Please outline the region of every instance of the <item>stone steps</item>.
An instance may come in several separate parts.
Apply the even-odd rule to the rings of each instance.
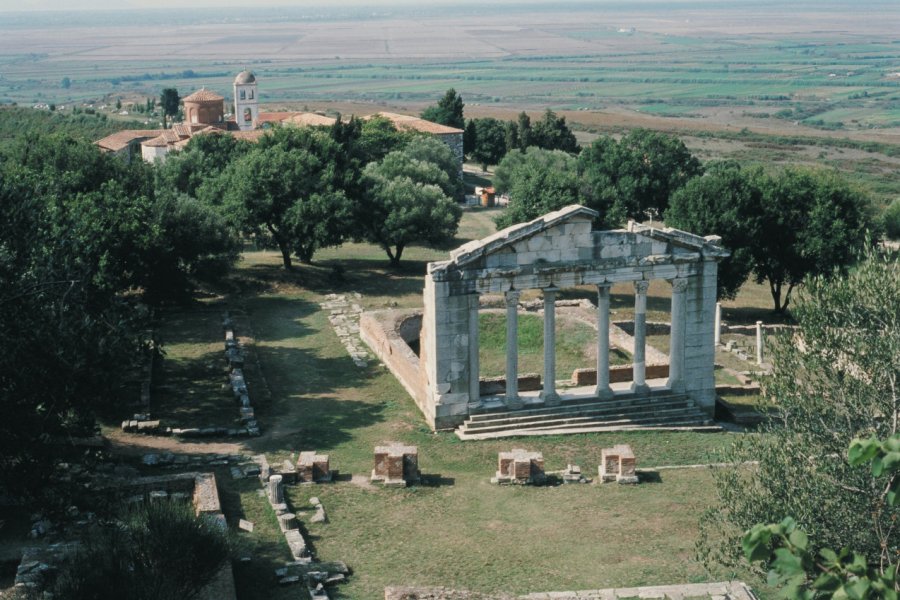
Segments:
[[[667,396],[636,397],[606,401],[596,401],[576,404],[515,411],[502,411],[472,415],[456,432],[458,437],[465,440],[498,438],[516,436],[634,430],[683,430],[706,431],[721,430],[685,395],[665,395]]]
[[[473,423],[489,421],[505,418],[518,418],[539,417],[564,413],[603,410],[609,411],[624,408],[635,409],[641,407],[659,407],[674,403],[693,406],[693,402],[683,395],[666,394],[641,397],[633,396],[608,400],[595,399],[588,401],[569,403],[564,402],[556,406],[548,406],[530,409],[508,410],[501,409],[490,412],[475,413],[470,416],[469,421]]]

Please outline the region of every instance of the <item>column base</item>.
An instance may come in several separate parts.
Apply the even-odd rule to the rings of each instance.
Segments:
[[[514,410],[523,408],[524,403],[520,397],[516,396],[517,397],[505,397],[504,401],[507,407]]]
[[[596,396],[601,400],[610,400],[614,398],[614,393],[608,386],[603,388],[597,387],[595,391]]]
[[[673,381],[669,380],[671,381],[667,381],[667,387],[674,393],[685,393],[685,388],[684,383],[680,381]]]
[[[639,395],[649,395],[650,391],[650,387],[646,383],[638,384],[632,383],[630,390],[633,393]]]
[[[560,396],[555,392],[541,392],[540,398],[544,401],[546,406],[556,406],[560,404],[561,400]]]

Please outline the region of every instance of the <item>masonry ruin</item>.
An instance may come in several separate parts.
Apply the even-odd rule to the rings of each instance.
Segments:
[[[365,313],[360,322],[361,336],[408,390],[434,430],[459,427],[472,415],[493,411],[525,411],[585,402],[604,402],[676,394],[689,400],[707,419],[713,416],[715,400],[714,365],[714,322],[718,262],[728,255],[717,236],[702,237],[674,229],[657,229],[630,222],[625,230],[591,231],[597,211],[574,204],[524,224],[515,225],[452,251],[447,261],[429,263],[424,288],[424,305],[417,337],[411,334],[419,322],[388,313]],[[555,328],[555,301],[561,290],[587,285],[597,287],[597,355],[596,384],[560,393],[556,388]],[[479,366],[479,325],[480,295],[502,293],[505,300],[508,346],[504,393],[483,395]],[[542,386],[533,392],[519,388],[517,345],[519,296],[524,290],[541,290],[544,306],[544,353]],[[634,349],[630,384],[610,386],[610,287],[623,282],[634,283]],[[646,314],[648,286],[655,279],[668,281],[672,287],[670,351],[667,379],[649,382],[646,361]]]

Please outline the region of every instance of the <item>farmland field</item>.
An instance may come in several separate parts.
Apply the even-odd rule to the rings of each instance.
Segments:
[[[490,116],[512,118],[523,109],[535,117],[547,107],[564,114],[585,144],[597,135],[644,127],[678,134],[704,160],[727,158],[767,165],[800,163],[838,169],[870,193],[881,208],[900,194],[900,183],[894,179],[900,155],[900,4],[886,0],[779,3],[764,1],[747,8],[744,3],[676,0],[669,2],[601,2],[399,5],[277,8],[248,11],[153,10],[143,11],[0,13],[0,104],[55,105],[64,112],[85,104],[116,119],[141,119],[150,127],[158,122],[139,114],[118,115],[174,86],[184,95],[203,86],[230,98],[234,73],[248,67],[258,75],[264,109],[303,109],[362,114],[384,109],[416,114],[452,86],[465,98],[467,117]],[[120,100],[124,110],[112,108]]]

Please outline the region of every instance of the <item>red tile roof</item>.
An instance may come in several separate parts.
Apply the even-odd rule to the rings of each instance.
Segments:
[[[117,152],[126,148],[133,142],[140,141],[156,137],[166,130],[122,130],[101,139],[95,142],[101,149],[114,152]]]
[[[224,101],[224,97],[212,91],[203,88],[183,98],[183,102],[201,102]]]
[[[366,118],[372,118],[372,116],[380,116],[388,119],[400,130],[410,130],[439,135],[444,134],[460,134],[465,132],[463,130],[443,125],[422,119],[418,117],[388,112],[380,112]]]

